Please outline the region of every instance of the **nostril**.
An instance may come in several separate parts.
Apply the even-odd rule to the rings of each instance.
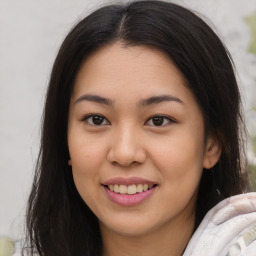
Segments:
[[[115,166],[129,167],[134,166],[140,164],[139,162],[135,161],[128,162],[127,160],[127,162],[121,161],[123,162],[119,161],[114,161],[111,163]]]

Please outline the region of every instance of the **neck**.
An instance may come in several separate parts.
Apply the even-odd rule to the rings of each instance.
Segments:
[[[185,219],[183,218],[173,221],[173,223],[165,225],[156,231],[153,231],[143,235],[137,236],[127,236],[120,234],[116,233],[101,225],[101,229],[103,244],[103,252],[102,256],[128,256],[132,255],[149,256],[161,255],[162,256],[181,256],[193,232],[194,224],[194,214],[189,218]]]

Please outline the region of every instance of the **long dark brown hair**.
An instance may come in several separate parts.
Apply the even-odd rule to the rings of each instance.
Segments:
[[[243,152],[243,123],[240,106],[240,95],[234,72],[231,56],[219,38],[207,24],[196,14],[187,9],[172,3],[157,1],[136,1],[130,3],[105,6],[97,10],[79,22],[69,33],[61,46],[53,67],[47,94],[43,119],[41,145],[32,188],[27,207],[27,239],[23,251],[23,255],[59,256],[92,256],[101,255],[102,246],[100,233],[97,219],[79,195],[74,184],[71,170],[67,163],[69,158],[69,152],[67,144],[67,128],[70,97],[76,76],[82,63],[89,54],[103,46],[118,41],[128,46],[142,45],[154,47],[164,52],[175,64],[184,76],[202,111],[204,119],[206,132],[217,140],[223,150],[218,163],[210,170],[204,170],[200,185],[196,209],[196,220],[195,227],[197,227],[209,209],[223,199],[246,191],[247,186]]]

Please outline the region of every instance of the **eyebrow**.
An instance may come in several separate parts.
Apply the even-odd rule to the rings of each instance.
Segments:
[[[161,95],[157,96],[153,96],[149,98],[141,100],[138,105],[141,107],[142,106],[146,106],[150,105],[164,102],[168,101],[172,101],[180,103],[184,104],[183,103],[183,101],[176,97],[171,95]],[[81,96],[75,101],[75,104],[83,101],[87,101],[94,102],[102,104],[113,107],[114,103],[114,101],[108,98],[107,98],[97,95],[86,94]]]
[[[86,94],[84,95],[83,95],[76,100],[75,103],[78,103],[83,101],[87,101],[94,102],[102,104],[109,106],[113,106],[115,102],[110,99],[96,95]]]
[[[148,106],[148,105],[160,103],[168,101],[172,101],[176,102],[181,103],[183,104],[184,102],[178,98],[174,96],[170,95],[161,95],[157,96],[153,96],[149,98],[141,100],[139,103],[140,106]]]

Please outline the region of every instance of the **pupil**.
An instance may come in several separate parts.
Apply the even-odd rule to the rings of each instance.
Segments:
[[[92,121],[94,121],[92,122],[96,125],[98,125],[102,124],[103,120],[103,117],[99,116],[94,116]]]
[[[157,126],[161,126],[162,125],[164,120],[163,121],[163,117],[154,117],[153,120],[152,119],[154,125]]]

